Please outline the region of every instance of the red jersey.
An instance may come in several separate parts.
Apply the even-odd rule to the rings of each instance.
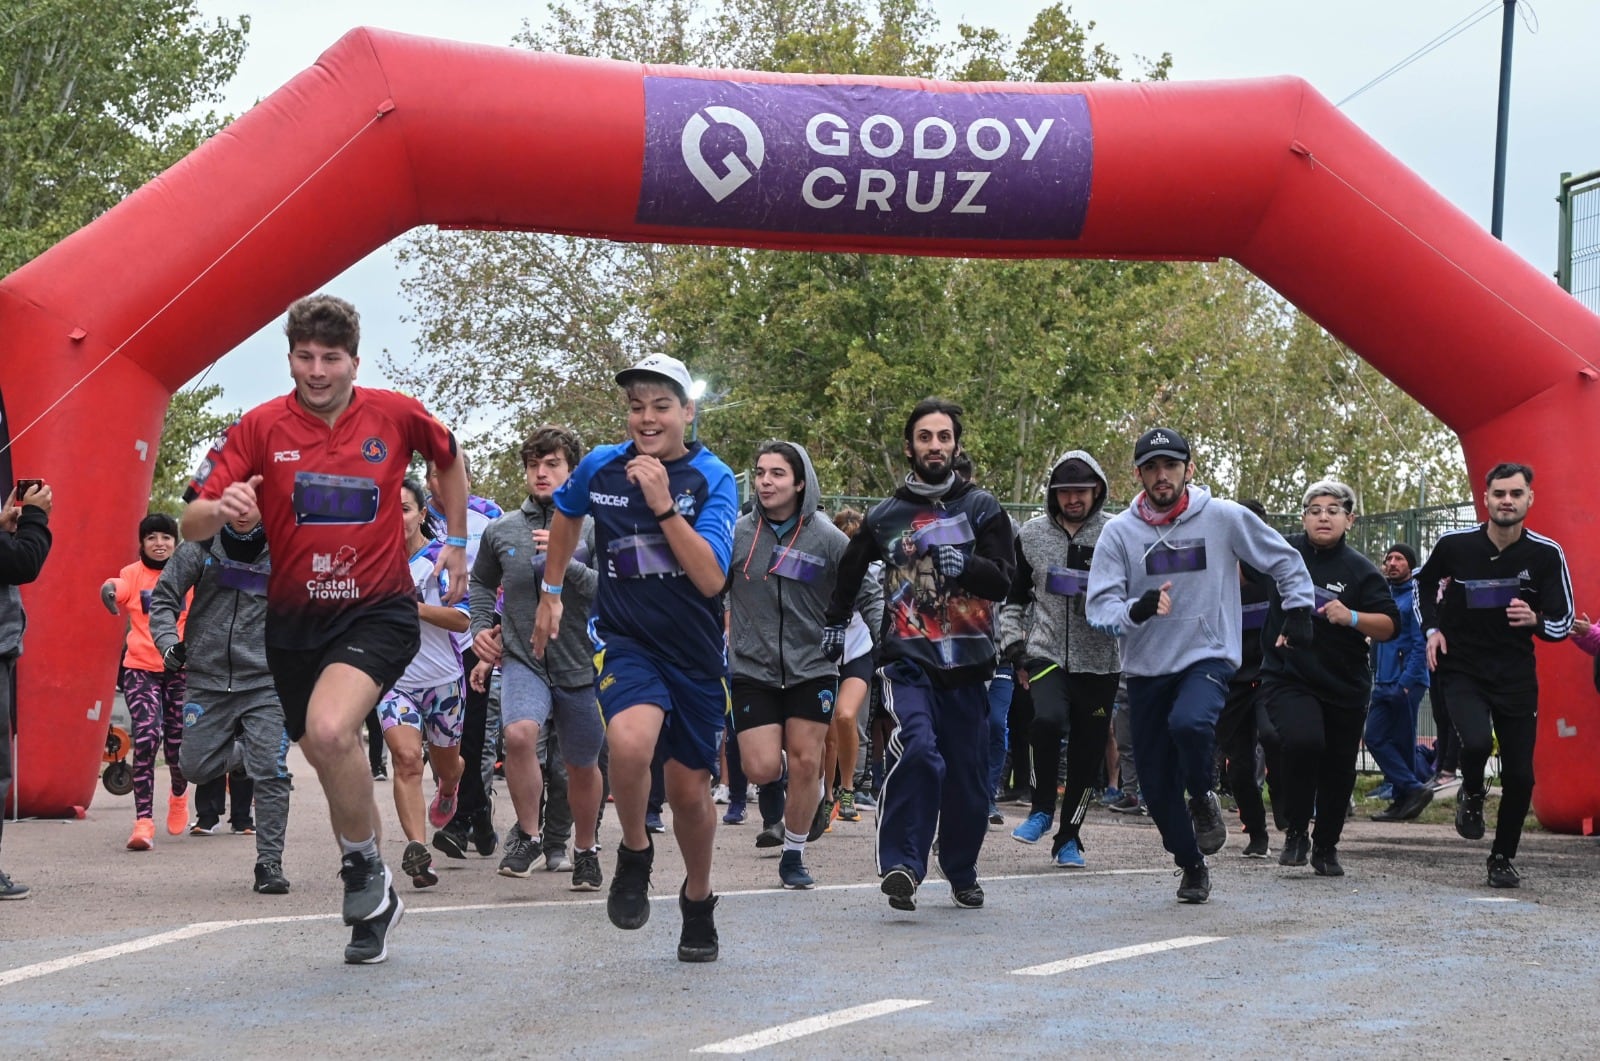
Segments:
[[[357,614],[378,605],[403,599],[414,615],[415,586],[410,575],[400,501],[401,487],[414,450],[442,468],[454,464],[456,440],[417,400],[391,391],[353,387],[351,401],[332,427],[305,410],[292,392],[250,410],[225,432],[198,470],[191,488],[194,496],[215,500],[229,483],[263,475],[256,492],[273,560],[268,586],[267,643],[277,649],[318,648],[346,628]]]

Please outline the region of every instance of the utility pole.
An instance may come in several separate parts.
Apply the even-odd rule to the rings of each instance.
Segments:
[[[1517,0],[1503,0],[1503,17],[1496,142],[1494,166],[1491,233],[1494,238],[1501,239],[1503,231],[1504,202],[1514,28]]]

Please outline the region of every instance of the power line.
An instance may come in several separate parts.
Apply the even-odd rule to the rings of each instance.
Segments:
[[[1502,7],[1501,0],[1489,0],[1484,5],[1448,28],[1437,36],[1338,102],[1335,106],[1340,108],[1461,34]]]

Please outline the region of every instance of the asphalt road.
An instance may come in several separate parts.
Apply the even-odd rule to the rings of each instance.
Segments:
[[[926,881],[915,914],[891,912],[875,886],[871,821],[840,823],[807,854],[820,888],[804,894],[778,890],[775,859],[756,855],[753,824],[718,829],[720,961],[704,966],[677,962],[676,856],[670,836],[658,838],[654,915],[644,930],[623,934],[605,920],[602,896],[570,893],[565,873],[516,881],[495,875],[496,859],[441,860],[441,885],[422,893],[404,888],[407,910],[384,966],[344,966],[335,855],[313,773],[299,760],[286,862],[292,893],[268,898],[248,889],[254,846],[248,837],[159,837],[152,853],[125,852],[132,798],[101,795],[84,821],[7,823],[4,868],[36,889],[29,899],[0,906],[0,1050],[8,1057],[360,1057],[382,1052],[407,1057],[681,1056],[700,1050],[773,1056],[1075,1056],[1600,1057],[1596,1021],[1600,848],[1592,839],[1529,834],[1518,862],[1527,880],[1520,892],[1493,892],[1481,884],[1488,842],[1462,842],[1448,826],[1352,824],[1340,849],[1350,876],[1336,880],[1240,858],[1241,837],[1214,859],[1212,903],[1184,907],[1152,824],[1095,810],[1086,826],[1088,871],[1049,869],[1047,844],[1029,848],[992,829],[980,866],[989,902],[981,912],[955,908],[943,883]],[[602,833],[608,879],[617,835],[609,818]],[[396,864],[402,842],[391,828],[384,854]]]

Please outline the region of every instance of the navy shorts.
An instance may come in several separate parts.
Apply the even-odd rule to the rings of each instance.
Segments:
[[[718,773],[722,734],[732,706],[726,677],[707,679],[693,677],[645,654],[611,649],[596,655],[596,692],[602,715],[608,725],[619,713],[635,705],[652,704],[661,708],[665,714],[660,742],[666,757],[690,768]]]

